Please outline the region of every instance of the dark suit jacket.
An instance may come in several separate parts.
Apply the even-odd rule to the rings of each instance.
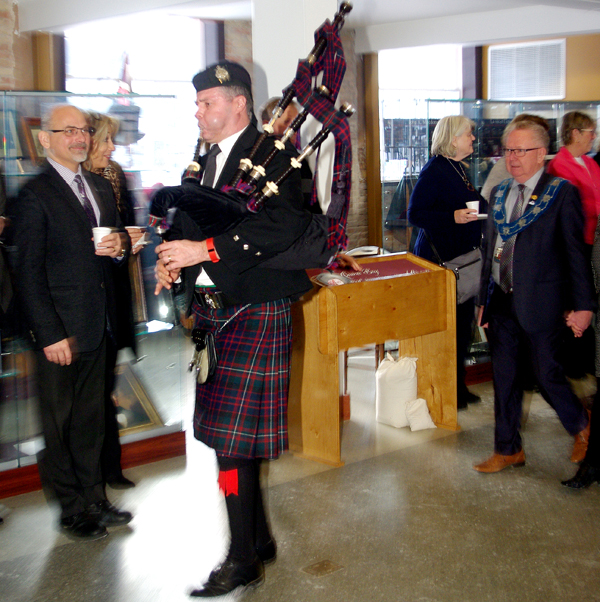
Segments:
[[[111,323],[115,324],[115,303],[112,271],[114,262],[111,258],[96,256],[92,239],[92,227],[78,198],[54,168],[47,162],[43,171],[24,186],[11,206],[10,214],[13,220],[15,252],[14,257],[15,287],[19,296],[19,304],[36,347],[42,348],[69,337],[75,337],[77,350],[81,352],[92,351],[100,345],[106,328],[107,315]],[[120,224],[110,183],[105,179],[85,171],[84,176],[90,185],[100,210],[100,226],[116,227]]]
[[[279,195],[270,198],[259,213],[253,215],[227,232],[214,238],[215,247],[221,259],[218,263],[206,262],[201,264],[215,284],[226,296],[229,304],[259,303],[289,297],[295,300],[312,287],[304,270],[281,270],[261,268],[261,263],[285,250],[302,235],[311,221],[311,214],[303,209],[303,198],[299,169],[295,171],[280,187]],[[239,166],[240,159],[248,156],[259,134],[256,128],[250,125],[238,139],[232,150],[215,186],[219,188],[231,181]],[[291,148],[277,154],[267,169],[267,179],[276,179],[289,165],[289,160],[296,152]],[[184,269],[186,308],[190,306],[194,283],[200,271],[200,265]],[[269,140],[255,158],[254,162],[259,164],[273,147],[273,140]]]
[[[567,310],[596,310],[595,295],[590,262],[585,258],[583,236],[583,215],[577,189],[567,181],[560,190],[551,207],[536,221],[517,235],[514,251],[513,268],[513,297],[515,310],[520,324],[526,332],[536,332],[555,328],[563,324],[563,312]],[[490,207],[483,248],[482,283],[479,304],[486,306],[492,288],[490,284],[492,261],[496,247],[497,231],[493,218],[493,208],[495,188],[490,197]],[[532,195],[541,198],[541,193],[552,176],[543,173]],[[530,200],[525,212],[531,211],[536,204]]]
[[[3,245],[0,244],[0,325],[4,328],[3,316],[8,310],[13,297],[13,292],[11,276],[4,253]],[[4,185],[4,175],[0,172],[0,215],[4,215],[6,208],[6,195]],[[3,231],[2,238],[7,234]],[[6,225],[5,223],[5,229],[8,229]]]

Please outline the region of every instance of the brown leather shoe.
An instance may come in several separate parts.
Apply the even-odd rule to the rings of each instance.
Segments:
[[[504,455],[495,453],[487,460],[479,464],[473,466],[474,470],[484,473],[494,473],[499,472],[510,466],[519,467],[525,465],[525,455],[523,450],[521,450],[517,453],[512,455]]]
[[[574,463],[579,463],[583,461],[585,457],[588,446],[589,437],[590,433],[590,424],[588,421],[588,424],[585,429],[584,429],[574,437],[574,444],[572,452],[571,461]]]

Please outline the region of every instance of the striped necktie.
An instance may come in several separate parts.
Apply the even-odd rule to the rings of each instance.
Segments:
[[[74,179],[77,185],[80,197],[80,200],[82,204],[86,214],[93,228],[98,226],[98,225],[95,213],[91,202],[86,192],[84,184],[82,178],[78,173]]]
[[[505,241],[501,252],[499,269],[500,275],[500,287],[506,293],[512,292],[513,286],[513,261],[514,249],[516,238],[516,233]],[[524,202],[524,192],[525,186],[522,184],[518,184],[518,194],[516,202],[511,215],[510,221],[513,222],[520,218],[522,214]]]

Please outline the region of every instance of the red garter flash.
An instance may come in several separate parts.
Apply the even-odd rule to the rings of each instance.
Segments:
[[[232,469],[234,470],[222,471],[219,472],[218,481],[219,487],[225,496],[232,495],[238,495],[238,469]]]

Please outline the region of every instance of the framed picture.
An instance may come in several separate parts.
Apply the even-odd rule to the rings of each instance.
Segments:
[[[21,122],[23,138],[27,151],[27,158],[31,160],[34,164],[38,165],[42,163],[44,159],[44,150],[39,141],[38,135],[41,130],[41,119],[37,117],[22,117]]]
[[[164,424],[141,382],[134,372],[130,363],[123,363],[116,366],[116,382],[115,389],[112,395],[116,408],[120,435],[139,432],[162,426]]]
[[[140,254],[130,256],[128,266],[132,292],[133,318],[134,324],[144,323],[148,321],[148,316],[145,293],[141,258]]]
[[[19,160],[23,158],[20,138],[18,137],[17,119],[17,115],[15,111],[7,109],[0,113],[0,117],[5,126],[3,145],[0,140],[0,155],[8,159],[15,159]]]

